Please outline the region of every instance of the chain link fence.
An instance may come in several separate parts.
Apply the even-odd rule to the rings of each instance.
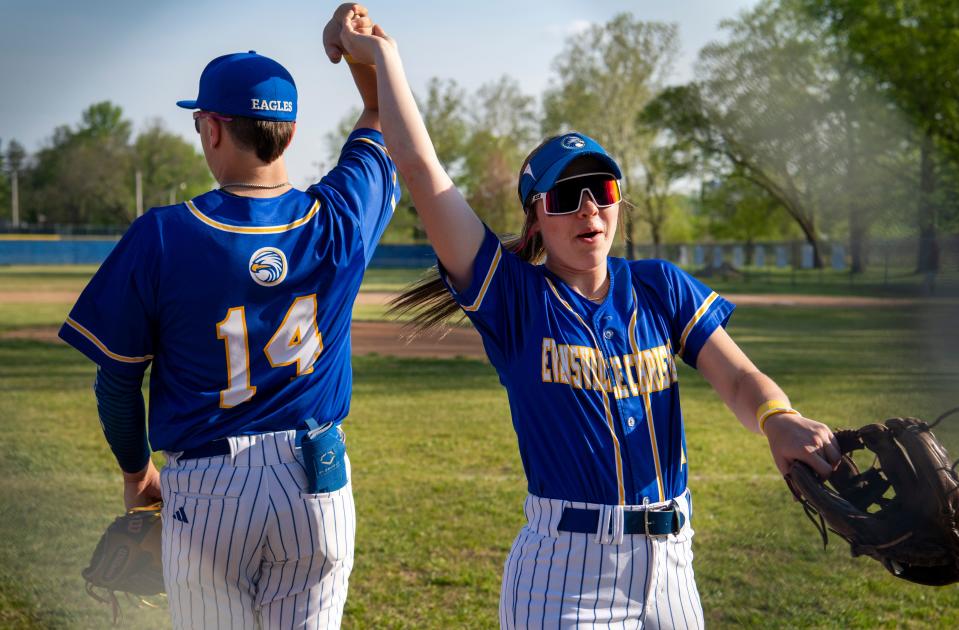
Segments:
[[[845,242],[820,242],[820,266],[816,266],[812,247],[803,241],[746,243],[728,242],[665,244],[657,248],[649,244],[636,244],[633,249],[637,258],[664,258],[713,283],[717,282],[749,285],[762,289],[763,285],[830,290],[856,290],[923,295],[959,295],[959,234],[941,235],[938,240],[940,269],[938,274],[917,274],[918,242],[917,238],[871,239],[865,243],[862,252],[863,271],[859,273],[851,273],[851,256]],[[128,226],[101,226],[21,225],[16,230],[0,221],[0,264],[100,264]],[[436,262],[431,249],[427,244],[380,244],[371,266],[395,268],[423,268]],[[624,248],[621,244],[614,248],[613,255],[624,256]]]

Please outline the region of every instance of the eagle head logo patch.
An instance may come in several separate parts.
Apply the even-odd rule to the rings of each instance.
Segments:
[[[273,247],[264,247],[255,251],[249,261],[249,271],[252,278],[256,283],[262,286],[274,286],[280,284],[287,276],[288,264],[285,255],[280,249]]]
[[[564,148],[569,149],[580,149],[584,147],[586,143],[582,138],[576,135],[567,135],[562,139],[561,144]]]

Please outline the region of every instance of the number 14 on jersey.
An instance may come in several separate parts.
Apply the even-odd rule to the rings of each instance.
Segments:
[[[315,362],[323,350],[322,336],[317,325],[317,302],[315,294],[297,297],[288,310],[283,320],[263,350],[270,364],[274,368],[296,364],[296,377],[311,373]],[[256,387],[250,384],[250,352],[244,305],[228,309],[226,317],[216,325],[217,338],[225,342],[228,387],[220,392],[220,408],[231,408],[249,400],[256,394]]]

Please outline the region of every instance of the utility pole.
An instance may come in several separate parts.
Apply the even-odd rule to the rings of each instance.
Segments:
[[[136,217],[142,216],[143,212],[142,176],[141,170],[137,169],[135,175],[136,213]]]
[[[178,190],[186,190],[186,183],[182,182],[177,185],[171,187],[169,193],[169,205],[174,205],[176,202],[176,194]]]
[[[12,222],[13,228],[19,228],[19,209],[18,186],[18,174],[17,170],[13,170],[11,180],[11,196],[12,218]]]

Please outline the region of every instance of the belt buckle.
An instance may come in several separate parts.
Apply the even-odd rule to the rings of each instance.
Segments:
[[[646,537],[651,538],[661,538],[668,537],[671,532],[662,533],[656,534],[650,532],[649,527],[649,520],[648,515],[650,511],[649,509],[643,510],[644,516],[644,529]]]

